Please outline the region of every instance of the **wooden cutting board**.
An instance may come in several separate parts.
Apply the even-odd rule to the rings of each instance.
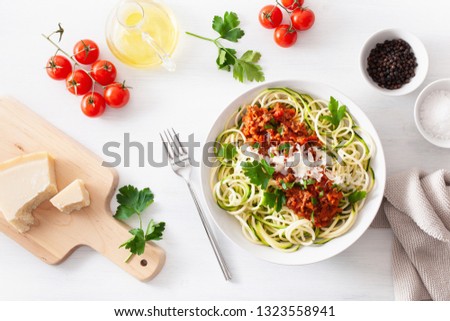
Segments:
[[[125,261],[129,254],[128,250],[119,249],[119,245],[130,238],[129,227],[113,218],[110,208],[110,201],[117,187],[118,181],[118,176],[115,170],[101,166],[102,160],[84,147],[44,120],[17,101],[10,98],[0,97],[0,162],[25,154],[42,151],[50,152],[55,158],[57,182],[60,191],[78,177],[84,181],[91,197],[91,205],[83,210],[67,215],[61,213],[48,202],[43,203],[40,207],[33,212],[38,223],[26,234],[19,234],[4,218],[0,212],[0,230],[35,255],[48,264],[58,264],[68,257],[76,248],[82,245],[89,246],[109,259],[121,268],[142,281],[149,280],[159,273],[165,261],[165,253],[161,248],[151,243],[146,244],[145,254],[138,256],[134,256],[127,264]],[[100,275],[103,271],[96,270],[92,272]],[[2,260],[0,265],[9,263]]]

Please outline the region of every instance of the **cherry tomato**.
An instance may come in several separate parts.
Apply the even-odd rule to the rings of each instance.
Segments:
[[[73,51],[74,55],[74,57],[80,64],[84,64],[87,65],[91,64],[97,60],[100,54],[98,45],[93,41],[88,39],[83,39],[85,40],[81,40],[75,44]]]
[[[46,67],[47,72],[50,77],[56,80],[61,80],[65,79],[72,70],[72,65],[70,61],[66,57],[59,55],[55,55],[48,60]]]
[[[297,8],[302,7],[304,0],[282,0],[281,2],[284,7],[289,10],[294,10]]]
[[[281,24],[283,17],[281,10],[276,6],[272,5],[268,5],[264,7],[260,10],[259,16],[259,20],[262,26],[268,29],[272,29],[277,27]]]
[[[274,34],[274,39],[277,44],[282,47],[286,48],[290,47],[296,43],[297,39],[297,31],[293,28],[287,24],[283,24],[276,28]]]
[[[295,9],[291,15],[291,19],[293,27],[297,30],[302,31],[304,31],[310,29],[313,25],[315,21],[315,16],[312,10],[301,8],[297,8],[299,9]]]
[[[94,79],[97,82],[103,86],[110,84],[115,80],[117,73],[115,66],[110,62],[106,60],[100,60],[95,62],[92,66],[91,71],[91,75]]]
[[[123,84],[115,82],[111,84],[106,86],[104,92],[104,97],[107,104],[108,105],[113,108],[121,108],[127,104],[129,100],[130,96],[129,89],[125,85],[125,81]]]
[[[83,95],[90,91],[91,90],[93,86],[93,82],[91,78],[84,70],[78,69],[69,74],[66,79],[66,86],[67,88],[72,94],[77,95]]]
[[[104,113],[105,109],[105,100],[102,95],[96,92],[92,92],[84,95],[81,102],[81,107],[82,111],[86,116],[91,117],[98,117],[102,115]]]

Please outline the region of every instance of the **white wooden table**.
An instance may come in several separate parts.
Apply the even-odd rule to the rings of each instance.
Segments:
[[[367,114],[379,132],[386,154],[388,175],[416,166],[428,170],[450,167],[450,151],[435,147],[424,140],[415,128],[413,117],[413,105],[418,91],[403,97],[385,97],[372,90],[363,81],[358,69],[359,50],[366,38],[378,29],[395,26],[407,29],[422,39],[430,55],[430,69],[424,85],[450,75],[450,51],[448,13],[450,5],[449,1],[387,0],[305,1],[316,12],[316,25],[309,31],[301,34],[295,47],[288,49],[278,48],[272,39],[272,32],[259,26],[257,15],[261,6],[272,1],[240,0],[193,1],[165,0],[176,14],[182,32],[175,57],[179,69],[171,74],[159,68],[145,71],[133,70],[117,62],[120,79],[126,79],[133,88],[131,102],[125,110],[107,112],[101,119],[87,119],[79,109],[79,99],[67,93],[63,84],[50,80],[43,67],[54,50],[39,34],[51,32],[60,21],[67,30],[62,45],[69,50],[79,38],[92,38],[101,45],[102,57],[116,61],[107,50],[104,35],[104,24],[112,1],[103,0],[93,1],[22,0],[0,2],[0,93],[16,97],[49,121],[101,156],[103,144],[109,141],[123,142],[123,134],[129,131],[132,139],[143,142],[152,141],[160,148],[158,132],[171,125],[185,135],[195,133],[196,139],[202,141],[216,116],[231,100],[255,84],[239,84],[229,74],[217,70],[215,64],[216,50],[212,44],[185,36],[183,32],[187,30],[206,35],[214,35],[210,25],[213,16],[231,10],[239,14],[246,34],[237,48],[259,50],[263,56],[261,61],[268,81],[283,79],[303,79],[325,82],[339,89],[354,100]],[[296,300],[393,300],[391,268],[391,231],[371,229],[354,245],[338,256],[314,265],[294,267],[280,266],[259,260],[244,252],[218,232],[217,236],[234,277],[230,284],[224,281],[185,185],[167,168],[139,168],[135,157],[130,168],[119,167],[120,184],[133,184],[141,187],[150,186],[156,195],[156,202],[147,213],[156,219],[167,221],[167,231],[160,245],[167,251],[167,263],[158,277],[149,283],[140,283],[88,248],[81,248],[60,266],[48,266],[3,235],[0,235],[0,299],[107,300]],[[195,183],[200,190],[197,169],[194,174]],[[161,157],[158,149],[155,158]]]

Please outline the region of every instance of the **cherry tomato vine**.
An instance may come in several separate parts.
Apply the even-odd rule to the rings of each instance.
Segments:
[[[51,56],[47,62],[46,69],[48,74],[52,79],[59,80],[65,80],[68,91],[75,95],[83,95],[81,103],[81,109],[86,116],[91,117],[97,117],[102,115],[107,105],[113,108],[122,108],[128,103],[130,96],[129,87],[125,86],[125,80],[122,84],[115,82],[117,73],[115,65],[111,62],[106,60],[98,60],[100,53],[99,47],[94,41],[87,39],[80,40],[74,46],[72,55],[63,49],[59,44],[64,33],[62,26],[58,23],[58,29],[48,35],[41,34],[47,40],[56,48],[56,52]],[[102,95],[95,90],[96,83],[103,87],[104,91]],[[92,65],[91,69],[87,70],[80,65]],[[53,39],[57,34],[59,37],[57,42]]]
[[[271,29],[275,29],[274,34],[274,41],[280,46],[285,48],[293,46],[297,40],[298,32],[309,30],[314,25],[315,19],[314,12],[308,8],[303,6],[305,0],[276,0],[274,5],[267,5],[262,8],[259,13],[259,22],[264,28]],[[289,19],[289,24],[282,24],[283,20],[283,14],[281,10],[283,8]]]

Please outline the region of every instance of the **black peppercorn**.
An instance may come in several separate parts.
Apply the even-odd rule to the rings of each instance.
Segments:
[[[382,43],[377,43],[376,45],[371,51],[367,59],[367,71],[372,80],[377,83],[380,87],[392,90],[393,89],[397,89],[410,82],[411,78],[415,76],[415,69],[417,66],[416,58],[409,44],[405,41],[401,39],[394,39],[392,40],[387,40]]]

